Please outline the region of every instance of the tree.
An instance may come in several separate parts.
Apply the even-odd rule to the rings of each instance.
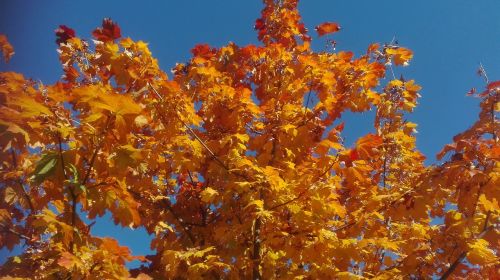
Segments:
[[[380,83],[393,66],[405,66],[413,56],[410,50],[395,44],[369,46],[366,54],[356,59],[351,52],[313,51],[310,46],[311,38],[300,19],[296,0],[265,0],[262,15],[255,25],[261,45],[238,46],[232,43],[219,49],[204,45],[196,46],[188,63],[175,65],[171,78],[161,70],[144,42],[122,37],[120,27],[108,18],[92,33],[94,43],[78,38],[72,29],[62,25],[56,32],[64,79],[52,85],[42,85],[13,72],[0,72],[0,130],[1,135],[0,248],[25,244],[23,254],[11,258],[0,269],[0,275],[28,279],[323,279],[416,279],[453,276],[480,279],[498,277],[500,170],[498,128],[500,81],[490,82],[482,68],[481,73],[486,79],[486,90],[474,95],[482,99],[479,120],[440,152],[440,165],[425,166],[423,155],[415,148],[415,124],[404,120],[417,104],[419,86],[412,80],[393,77],[384,86]],[[150,256],[134,256],[114,239],[91,236],[91,226],[81,216],[93,220],[109,210],[117,224],[134,228],[143,227],[154,236],[151,246],[157,253]],[[343,143],[342,113],[375,110],[374,132],[359,138],[351,148]],[[341,29],[338,24],[329,21],[315,28],[319,36],[330,36]],[[0,45],[6,60],[14,52],[5,37],[0,37]],[[139,269],[128,270],[125,262],[136,259],[145,262]],[[431,222],[435,218],[445,218],[442,224]]]

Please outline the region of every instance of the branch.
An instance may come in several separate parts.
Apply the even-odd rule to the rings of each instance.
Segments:
[[[448,269],[440,278],[440,280],[445,280],[453,273],[456,268],[465,258],[467,256],[468,250],[464,250],[458,257],[451,265]],[[492,225],[488,227],[487,225],[489,217],[489,211],[487,216],[486,216],[484,229],[483,230],[478,236],[478,238],[482,238],[488,231],[494,228],[494,226]]]
[[[165,205],[167,209],[178,222],[184,231],[187,235],[193,246],[195,245],[195,239],[191,232],[187,226],[187,224],[176,214],[171,206],[172,205],[169,205],[167,201],[165,201]]]
[[[214,160],[222,167],[228,171],[230,170],[215,154],[197,134],[181,119],[179,115],[181,114],[179,112],[176,108],[175,113],[176,111],[176,116],[177,118],[193,137],[206,149]],[[149,83],[148,82],[149,87],[153,90],[156,95],[158,96],[159,100],[163,102],[164,100],[163,98],[155,88]]]
[[[88,166],[84,177],[82,180],[79,185],[85,185],[90,176],[91,171],[98,153],[104,141],[103,140],[98,143],[98,145],[95,149]],[[72,200],[71,211],[72,211],[71,218],[71,225],[74,229],[76,222],[77,213],[76,209],[77,205],[77,200],[79,195],[75,193],[73,188],[69,188]],[[102,133],[103,137],[107,131],[110,121],[110,116],[108,116],[107,119],[105,127]],[[75,234],[73,229],[72,240],[70,246],[70,252],[73,253],[74,242],[74,238]]]
[[[289,200],[278,204],[269,208],[268,210],[271,211],[275,209],[286,205],[299,199],[305,194],[308,189],[306,189],[300,193],[295,197]]]
[[[32,238],[29,237],[10,228],[10,227],[3,225],[3,228],[2,228],[4,232],[7,232],[15,235],[22,239],[26,240],[27,241],[33,241]]]
[[[255,221],[253,231],[253,251],[252,258],[253,262],[252,277],[253,280],[260,280],[261,278],[261,274],[259,268],[261,260],[260,256],[261,246],[260,233],[262,222],[260,218],[257,218]]]
[[[228,167],[222,160],[217,157],[217,156],[199,136],[195,133],[193,129],[186,124],[180,117],[180,112],[176,109],[175,108],[176,117],[181,123],[192,137],[194,137],[204,148],[216,162],[217,164],[223,168],[229,173],[241,178],[245,179],[247,182],[251,181],[248,177],[243,174],[236,172]],[[155,88],[148,82],[148,85],[153,91],[161,102],[165,102],[163,98]],[[161,115],[161,120],[164,121],[164,117],[165,116]]]
[[[466,256],[467,255],[467,251],[463,251],[459,256],[453,263],[445,273],[441,276],[440,280],[445,280],[453,273],[456,268],[463,260]]]

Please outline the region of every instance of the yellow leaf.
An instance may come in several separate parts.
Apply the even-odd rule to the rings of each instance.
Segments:
[[[281,190],[286,187],[286,185],[285,181],[281,178],[279,173],[278,170],[270,166],[266,166],[266,168],[262,171],[265,175],[267,180],[270,184],[272,189],[277,191]]]
[[[19,96],[18,96],[10,101],[8,105],[15,105],[20,107],[21,111],[21,115],[24,117],[36,117],[42,115],[50,115],[52,114],[50,110],[44,105],[36,101],[34,97],[30,96],[23,95]]]
[[[155,232],[157,235],[161,232],[166,230],[172,232],[174,232],[174,230],[171,226],[166,223],[162,221],[160,221],[155,228]]]
[[[128,144],[119,147],[116,153],[112,158],[116,167],[119,168],[125,168],[129,166],[133,167],[137,165],[139,160],[143,159],[142,158],[141,150],[134,148],[132,145]]]
[[[218,194],[219,193],[215,190],[209,187],[207,187],[202,191],[200,195],[201,195],[201,200],[206,203],[208,203],[213,202],[213,201],[216,197]]]
[[[485,211],[498,212],[499,210],[499,206],[498,201],[494,198],[493,197],[491,201],[489,200],[488,200],[484,194],[481,194],[480,198],[479,196],[479,203],[484,206]]]
[[[483,265],[491,264],[495,263],[499,260],[492,249],[488,248],[488,244],[489,245],[487,241],[483,239],[478,239],[474,241],[474,243],[469,245],[470,250],[467,254],[467,258],[472,264]]]
[[[263,209],[264,205],[264,204],[263,200],[252,200],[245,208],[245,209],[249,208],[253,208],[257,211],[261,211]]]
[[[146,117],[142,115],[138,115],[134,120],[135,125],[138,127],[143,127],[148,124],[148,121]]]
[[[408,65],[409,60],[411,60],[413,56],[413,52],[411,50],[401,47],[394,47],[392,48],[386,48],[385,50],[386,54],[387,54],[394,59],[394,63],[397,65],[401,65],[406,66]]]

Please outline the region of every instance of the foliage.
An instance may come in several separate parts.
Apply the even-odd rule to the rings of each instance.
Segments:
[[[63,26],[56,30],[58,49],[64,72],[64,79],[52,85],[42,85],[13,72],[0,72],[0,177],[0,248],[24,245],[23,254],[10,258],[0,269],[4,279],[261,279],[417,279],[454,276],[481,279],[498,277],[500,170],[499,123],[496,116],[499,110],[500,82],[488,82],[482,94],[471,93],[481,99],[479,120],[445,147],[439,155],[441,165],[424,166],[424,157],[415,147],[415,124],[405,120],[417,104],[419,86],[412,80],[384,78],[395,66],[407,66],[413,52],[397,45],[370,45],[365,55],[355,58],[352,52],[312,51],[310,38],[297,10],[297,0],[264,0],[265,7],[255,25],[261,45],[238,46],[232,43],[218,49],[203,44],[192,48],[193,57],[186,63],[175,66],[170,77],[161,70],[144,42],[122,37],[120,27],[108,18],[93,33],[93,42],[78,38],[71,28]],[[92,220],[110,211],[116,224],[133,228],[144,227],[153,237],[154,256],[134,256],[114,239],[91,236]],[[361,137],[350,148],[344,143],[342,113],[375,110],[374,132]],[[330,36],[341,29],[338,24],[329,22],[316,27],[319,36]],[[0,45],[6,60],[13,52],[12,47],[2,35]],[[125,262],[137,259],[144,263],[139,269],[128,270]],[[432,219],[444,219],[444,223],[435,223]]]

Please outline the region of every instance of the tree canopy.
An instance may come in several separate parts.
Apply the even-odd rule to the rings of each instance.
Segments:
[[[439,165],[426,165],[414,142],[416,125],[405,118],[417,105],[420,87],[415,81],[395,77],[392,67],[403,67],[411,61],[412,51],[395,43],[369,45],[365,54],[356,58],[352,52],[334,50],[314,51],[310,45],[313,36],[304,27],[295,0],[264,0],[264,10],[255,25],[261,45],[236,46],[233,42],[218,49],[204,44],[193,47],[190,61],[177,64],[169,75],[160,68],[145,42],[123,37],[118,24],[107,18],[92,33],[92,41],[79,38],[74,30],[62,24],[55,32],[64,77],[50,86],[13,72],[0,72],[0,248],[23,245],[22,255],[11,257],[0,269],[3,279],[402,279],[448,278],[493,279],[499,276],[499,246],[500,150],[499,141],[500,81],[490,81],[481,67],[486,89],[469,94],[481,99],[479,119],[438,153]],[[154,237],[150,245],[155,254],[137,257],[111,237],[99,237],[91,235],[92,221],[110,211],[116,224],[126,227],[146,229]],[[374,132],[361,136],[351,147],[344,142],[342,114],[362,111],[375,110]],[[327,22],[316,27],[317,36],[334,37],[341,29],[337,23]],[[14,52],[5,36],[0,36],[0,47],[6,61]],[[140,268],[130,269],[125,264],[133,259],[144,262]]]

